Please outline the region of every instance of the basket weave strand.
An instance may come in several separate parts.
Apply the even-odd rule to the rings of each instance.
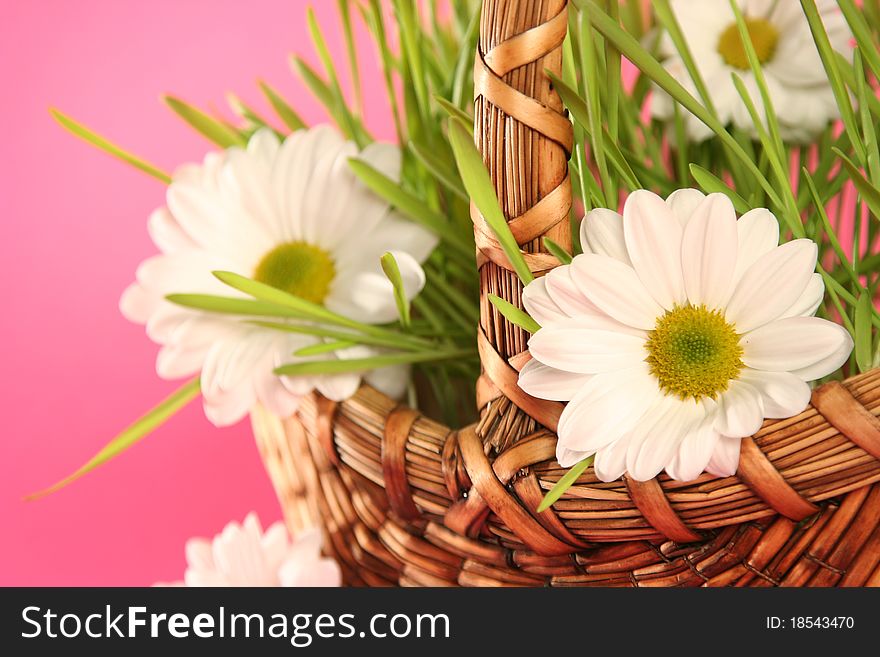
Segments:
[[[477,211],[472,208],[482,295],[479,346],[484,371],[477,385],[482,417],[476,425],[453,431],[367,387],[339,405],[316,396],[305,400],[295,417],[282,419],[255,408],[252,419],[258,445],[292,531],[319,524],[326,530],[328,551],[341,562],[346,582],[365,585],[744,586],[880,585],[880,483],[880,407],[880,372],[874,371],[816,389],[811,407],[796,417],[767,423],[744,444],[738,474],[725,479],[705,475],[687,484],[670,480],[599,482],[589,468],[550,511],[534,513],[543,495],[564,473],[555,460],[555,427],[562,405],[531,398],[516,386],[516,372],[527,360],[526,335],[499,315],[487,300],[489,292],[521,306],[521,288],[496,240]],[[480,45],[475,64],[475,134],[507,218],[532,270],[540,275],[558,263],[541,249],[542,235],[566,246],[571,193],[566,161],[571,147],[570,124],[544,70],[560,72],[566,1],[486,0],[482,8]]]

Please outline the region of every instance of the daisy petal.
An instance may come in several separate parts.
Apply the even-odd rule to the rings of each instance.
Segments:
[[[360,377],[356,372],[336,375],[319,377],[316,383],[316,389],[325,397],[333,401],[343,401],[353,396],[360,386]]]
[[[746,271],[738,282],[726,308],[726,318],[735,324],[738,333],[745,333],[768,323],[779,317],[799,299],[810,281],[817,260],[817,246],[812,240],[798,239],[780,246],[761,257]]]
[[[143,324],[147,323],[151,316],[162,302],[157,295],[152,294],[136,282],[129,285],[124,291],[120,298],[119,305],[119,309],[122,315],[128,320],[134,323]]]
[[[734,437],[721,436],[716,443],[711,457],[706,467],[706,471],[720,477],[725,477],[734,475],[738,468],[742,438]]]
[[[647,363],[631,368],[594,375],[563,410],[558,425],[559,445],[566,449],[581,452],[591,453],[609,444],[630,430],[660,394],[655,380],[649,375]]]
[[[259,128],[249,139],[246,149],[248,153],[262,166],[268,169],[273,165],[280,146],[280,141],[276,134],[269,128]]]
[[[737,235],[735,211],[730,200],[722,194],[714,193],[706,197],[694,211],[683,233],[681,252],[683,276],[689,302],[694,305],[705,305],[711,309],[719,308],[727,301],[737,259],[736,241]]]
[[[685,302],[686,298],[681,263],[682,227],[667,204],[657,195],[643,189],[630,194],[624,206],[623,221],[626,246],[634,268],[644,286],[658,303],[668,310]]]
[[[341,569],[337,562],[330,559],[321,559],[316,561],[286,560],[279,570],[279,580],[282,587],[338,587],[341,583]]]
[[[199,569],[214,569],[214,563],[211,544],[208,540],[201,538],[194,538],[187,541],[185,545],[185,554],[188,567]]]
[[[853,342],[847,330],[834,323],[817,317],[792,317],[772,322],[743,336],[740,341],[743,351],[742,360],[748,367],[776,372],[787,372],[804,369],[837,353],[843,346],[850,350]],[[841,362],[833,369],[840,366]]]
[[[256,377],[255,383],[258,397],[261,403],[272,413],[281,418],[286,418],[292,416],[298,407],[302,397],[289,391],[280,378],[275,375],[270,367],[260,375]]]
[[[584,252],[590,252],[609,256],[627,264],[631,264],[624,239],[623,224],[623,218],[619,213],[603,208],[598,208],[589,212],[582,221],[580,227],[580,239]]]
[[[760,371],[747,368],[740,374],[740,379],[752,386],[760,393],[765,417],[776,419],[792,417],[805,410],[809,403],[811,393],[810,386],[803,380],[788,372],[778,372]]]
[[[289,535],[286,527],[283,522],[278,521],[272,524],[260,539],[260,545],[263,551],[267,565],[271,571],[277,572],[289,549],[290,545]]]
[[[400,148],[393,144],[386,142],[372,142],[363,149],[358,157],[386,176],[395,181],[399,181],[402,159],[402,154]]]
[[[644,340],[639,337],[611,330],[578,327],[570,322],[564,324],[543,328],[529,339],[529,349],[535,359],[556,369],[585,374],[592,374],[636,366],[645,359]]]
[[[203,393],[203,406],[206,417],[217,427],[230,426],[243,419],[250,411],[256,403],[256,397],[252,388],[247,385],[239,389],[231,391],[216,391],[210,394]]]
[[[559,442],[557,442],[556,453],[555,457],[560,466],[564,468],[570,468],[591,455],[590,453],[576,450],[571,450],[567,448]]]
[[[190,376],[199,372],[204,362],[205,352],[199,349],[175,347],[165,345],[159,351],[156,362],[156,371],[159,377],[167,380]]]
[[[568,317],[566,313],[562,311],[559,305],[553,301],[547,290],[547,276],[533,279],[522,291],[522,302],[525,309],[532,318],[542,327]]]
[[[764,417],[761,396],[754,387],[740,380],[730,381],[729,388],[721,396],[714,426],[715,430],[722,435],[739,438],[752,435],[761,427]]]
[[[364,381],[374,388],[392,399],[399,399],[403,397],[411,378],[410,373],[410,369],[408,365],[396,365],[380,368],[364,373]]]
[[[791,373],[807,382],[816,380],[834,372],[842,366],[849,358],[853,348],[853,342],[848,333],[845,335],[841,336],[841,342],[838,348],[832,353],[826,357],[806,367],[792,371]]]
[[[655,477],[670,464],[682,441],[696,423],[700,421],[704,412],[702,406],[691,400],[681,401],[672,397],[664,397],[661,405],[649,410],[633,430],[627,454],[627,472],[635,481],[646,481]]]
[[[748,268],[762,256],[777,247],[779,240],[779,223],[773,214],[768,210],[761,208],[749,211],[737,220],[737,263],[734,276],[734,280],[739,280]]]
[[[187,249],[197,248],[196,244],[183,230],[167,208],[163,207],[153,212],[148,219],[148,232],[152,240],[162,253],[171,253]]]
[[[681,441],[676,457],[673,472],[667,467],[667,473],[674,479],[685,482],[694,480],[705,471],[717,444],[721,437],[714,428],[714,412],[710,412],[702,421],[694,425]]]
[[[572,262],[570,268],[571,277],[582,293],[588,297],[601,311],[626,325],[647,330],[653,329],[656,323],[656,318],[664,313],[663,308],[652,298],[634,270],[630,267],[610,257],[597,254],[580,254]]]
[[[685,227],[690,220],[694,212],[707,196],[697,189],[687,188],[674,190],[667,198],[666,202],[681,225]]]
[[[590,375],[574,373],[556,369],[542,363],[535,358],[527,362],[520,372],[518,381],[519,387],[527,393],[537,398],[555,401],[570,401],[590,379]]]
[[[223,574],[216,570],[199,570],[188,568],[185,573],[184,580],[184,585],[188,587],[227,587],[233,585]]]
[[[285,556],[287,560],[291,560],[306,564],[319,558],[324,541],[323,534],[321,530],[315,527],[311,527],[298,533],[292,542],[289,551]]]
[[[572,316],[602,314],[598,307],[583,294],[573,280],[570,266],[558,266],[540,279],[545,281],[546,290],[550,298],[560,309],[565,308],[564,313]]]
[[[814,273],[804,291],[799,298],[781,317],[783,318],[799,316],[814,316],[824,297],[825,289],[824,282],[820,273]]]
[[[601,481],[608,482],[614,481],[620,478],[626,471],[626,458],[629,440],[626,435],[611,444],[604,447],[596,453],[593,465],[594,471],[596,475]]]

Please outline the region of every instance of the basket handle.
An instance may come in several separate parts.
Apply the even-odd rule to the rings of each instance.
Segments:
[[[562,73],[562,45],[567,29],[567,0],[484,0],[481,12],[480,37],[474,65],[474,138],[492,179],[502,210],[531,270],[538,275],[560,263],[543,248],[542,237],[548,237],[568,250],[571,242],[568,218],[571,205],[571,185],[567,164],[572,146],[572,126],[546,72]],[[532,418],[554,430],[562,406],[529,397],[516,386],[517,369],[526,359],[528,334],[505,319],[488,300],[491,293],[522,309],[522,286],[492,232],[476,208],[472,206],[481,294],[479,342],[483,373],[478,382],[477,397],[481,409],[494,399],[506,397]]]

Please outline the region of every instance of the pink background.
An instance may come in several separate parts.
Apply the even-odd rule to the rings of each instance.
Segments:
[[[285,94],[310,123],[324,119],[322,112],[289,70],[287,55],[294,51],[315,64],[305,25],[306,0],[154,0],[146,2],[44,0],[0,3],[0,78],[3,82],[3,156],[0,160],[0,298],[2,305],[0,392],[4,430],[0,446],[0,585],[148,585],[158,580],[180,579],[184,568],[183,545],[190,536],[212,536],[227,522],[255,509],[266,525],[281,515],[246,422],[225,430],[215,429],[204,419],[198,402],[113,462],[47,499],[25,504],[20,498],[69,474],[119,430],[175,387],[154,375],[155,348],[138,326],[127,323],[117,312],[117,300],[141,260],[155,252],[144,227],[149,212],[163,203],[163,185],[77,140],[54,123],[46,109],[53,105],[165,170],[200,158],[211,146],[171,114],[159,101],[160,93],[172,92],[199,106],[225,108],[225,92],[233,91],[264,114],[270,114],[254,82],[260,76]],[[360,33],[361,60],[367,85],[366,121],[378,136],[392,137],[374,51]],[[336,62],[346,62],[334,2],[314,2]]]

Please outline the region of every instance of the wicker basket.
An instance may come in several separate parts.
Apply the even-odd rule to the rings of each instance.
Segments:
[[[292,531],[319,524],[326,530],[328,551],[340,561],[347,583],[364,585],[743,586],[880,585],[880,483],[880,445],[880,369],[815,390],[811,407],[795,418],[767,422],[755,436],[744,441],[737,477],[703,477],[685,484],[670,480],[599,482],[590,469],[550,510],[538,515],[534,508],[564,472],[554,460],[555,428],[562,405],[531,398],[516,386],[516,369],[525,361],[526,335],[499,315],[484,298],[491,292],[519,306],[521,286],[483,218],[473,211],[483,303],[478,337],[483,373],[476,385],[482,417],[477,424],[454,431],[366,387],[340,405],[314,395],[304,403],[295,417],[281,419],[257,408],[251,417],[258,444]],[[567,0],[484,0],[475,70],[475,134],[511,227],[532,269],[539,274],[559,263],[541,248],[542,235],[567,245],[571,189],[567,165],[573,130],[544,70],[561,71],[561,46],[567,27]]]

